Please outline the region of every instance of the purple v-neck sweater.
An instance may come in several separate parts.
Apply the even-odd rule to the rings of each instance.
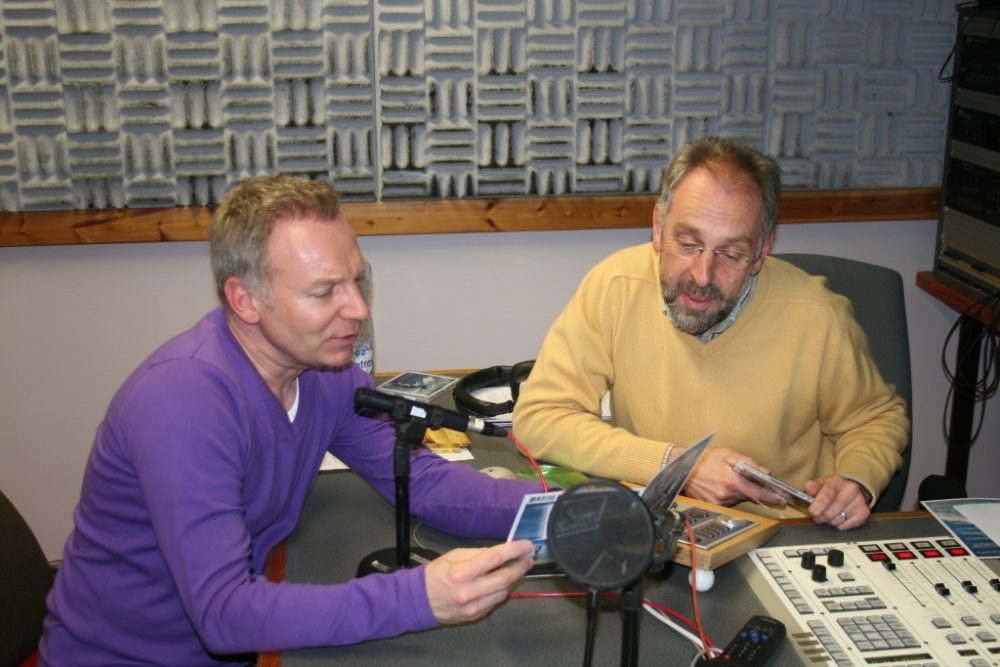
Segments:
[[[222,309],[216,309],[189,330],[166,343],[141,364],[117,392],[95,436],[62,565],[51,593],[41,650],[44,665],[76,667],[143,664],[214,665],[251,661],[257,651],[351,643],[434,627],[422,567],[330,585],[274,583],[262,576],[269,550],[293,530],[325,451],[331,451],[392,501],[394,430],[389,422],[357,415],[352,402],[357,386],[371,386],[371,379],[357,368],[304,372],[299,379],[299,408],[293,423],[229,331]],[[496,481],[465,465],[449,463],[424,450],[413,457],[411,491],[411,513],[434,526],[467,537],[504,537],[524,493],[539,490],[534,483]]]

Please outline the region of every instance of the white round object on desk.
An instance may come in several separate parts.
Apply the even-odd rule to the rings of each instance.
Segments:
[[[498,479],[517,479],[516,474],[512,471],[506,468],[497,466],[482,468],[481,472]]]
[[[688,576],[689,584],[692,583],[698,592],[704,592],[709,590],[713,587],[715,580],[714,572],[710,570],[692,569]]]

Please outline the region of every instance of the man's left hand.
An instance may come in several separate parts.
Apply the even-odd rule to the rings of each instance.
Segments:
[[[529,540],[516,540],[484,548],[460,548],[451,550],[428,563],[425,570],[425,578],[428,598],[435,618],[444,625],[473,621],[484,616],[497,605],[506,599],[511,587],[534,565],[531,556],[533,545]]]
[[[846,530],[864,525],[870,514],[866,494],[862,486],[856,482],[838,475],[829,475],[805,482],[804,490],[814,496],[814,501],[809,507],[809,512],[816,523],[827,523],[841,530]]]

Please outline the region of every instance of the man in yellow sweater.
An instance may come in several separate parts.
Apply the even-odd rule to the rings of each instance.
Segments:
[[[681,149],[664,172],[661,197],[652,214],[652,243],[620,250],[593,268],[547,334],[528,381],[523,386],[512,418],[515,433],[536,457],[607,478],[646,484],[664,463],[708,432],[717,434],[684,490],[688,496],[773,516],[810,516],[844,530],[864,524],[875,500],[900,464],[909,429],[904,402],[881,377],[848,300],[827,290],[824,281],[768,254],[773,244],[780,186],[780,171],[773,160],[734,141],[706,137]],[[732,469],[740,459],[816,496],[808,509],[786,505],[784,497],[758,485]],[[601,421],[601,398],[610,389],[613,421]]]

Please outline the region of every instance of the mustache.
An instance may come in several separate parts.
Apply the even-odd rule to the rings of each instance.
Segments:
[[[699,300],[710,298],[717,300],[721,300],[725,297],[720,289],[711,283],[705,286],[701,287],[697,285],[691,280],[685,280],[680,282],[673,288],[664,288],[664,294],[665,300],[669,303],[674,302],[682,293],[686,293]]]

